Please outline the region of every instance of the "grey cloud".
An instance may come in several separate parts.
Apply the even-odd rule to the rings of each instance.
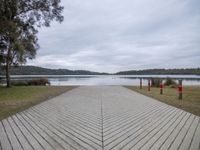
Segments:
[[[41,47],[35,60],[27,62],[28,64],[54,68],[83,69],[98,71],[116,72],[122,70],[138,69],[157,68],[193,67],[199,67],[200,63],[200,5],[200,0],[170,0],[166,1],[160,0],[102,0],[92,0],[94,1],[87,0],[83,1],[79,0],[67,1],[61,1],[65,7],[64,15],[66,20],[61,24],[53,22],[50,28],[41,28],[39,34],[39,43]]]

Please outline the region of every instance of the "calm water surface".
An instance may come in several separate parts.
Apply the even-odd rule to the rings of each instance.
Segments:
[[[40,78],[48,78],[52,86],[53,85],[59,86],[62,85],[108,85],[139,85],[139,78],[143,78],[143,84],[146,85],[147,85],[147,79],[152,77],[165,78],[170,77],[176,79],[177,82],[179,78],[180,79],[183,79],[183,85],[200,85],[200,76],[194,75],[126,75],[128,76],[122,75],[22,75],[18,76],[12,76],[12,80],[18,80],[16,81],[23,80],[28,80]]]

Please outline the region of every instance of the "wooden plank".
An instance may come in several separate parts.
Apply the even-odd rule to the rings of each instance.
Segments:
[[[190,150],[200,150],[200,119],[198,116],[199,122],[198,120],[198,124],[195,130],[195,133],[193,137],[191,145]]]
[[[137,146],[139,149],[140,145],[139,146],[137,145],[138,143],[142,145],[145,141],[145,140],[143,141],[147,135],[153,132],[157,129],[161,128],[162,126],[166,124],[166,122],[170,121],[176,114],[177,116],[177,111],[173,111],[167,114],[165,114],[165,116],[160,115],[161,118],[157,117],[160,119],[155,118],[157,119],[154,119],[152,123],[147,126],[147,129],[146,127],[142,129],[140,133],[137,137],[138,138],[132,137],[136,140],[132,141],[130,141],[131,139],[129,140],[130,142],[124,147],[122,148],[125,149],[129,148],[132,149],[137,149]]]
[[[147,130],[151,130],[149,129],[153,126],[159,125],[163,120],[168,118],[174,111],[172,110],[168,111],[166,111],[166,112],[160,115],[160,113],[157,114],[157,116],[155,116],[146,123],[144,125],[142,124],[135,129],[133,130],[131,130],[124,135],[123,138],[121,135],[120,140],[119,138],[117,142],[116,140],[114,146],[112,143],[112,149],[119,149],[124,148],[122,149],[127,149],[131,148],[134,143],[138,140],[140,139],[136,137],[138,137],[139,136]],[[109,148],[111,146],[110,144]],[[109,149],[108,147],[107,149]]]
[[[45,149],[68,150],[91,150],[96,149],[100,150],[121,149],[128,150],[126,149],[157,150],[172,150],[176,149],[185,150],[200,150],[200,118],[184,111],[170,106],[143,95],[131,91],[125,88],[117,86],[93,86],[89,87],[80,87],[67,93],[61,95],[33,107],[4,120],[0,122],[0,150],[17,150],[21,149],[28,150],[41,150]]]
[[[181,147],[180,145],[179,149],[184,150],[188,150],[190,148],[192,140],[193,140],[193,137],[195,133],[195,131],[197,127],[199,120],[199,118],[195,116],[194,115],[195,118],[188,131],[183,141],[182,142]]]
[[[0,138],[2,150],[12,150],[12,148],[9,140],[6,133],[3,125],[1,121],[0,122]]]
[[[39,117],[36,113],[35,115],[35,112],[31,112],[31,115],[37,116],[37,120],[45,126],[45,128],[47,128],[54,133],[60,137],[69,144],[73,147],[73,145],[75,149],[91,149],[91,147],[85,143],[82,145],[78,142],[75,140],[73,139],[76,138],[71,136],[61,129],[60,128],[60,127],[56,125],[58,124],[53,124],[50,122],[46,120],[44,121],[43,119],[39,119]]]
[[[129,121],[124,122],[117,126],[113,126],[113,129],[112,130],[108,132],[109,131],[104,131],[104,136],[105,136],[104,140],[108,140],[109,138],[113,137],[118,134],[119,136],[119,134],[125,132],[123,131],[128,130],[134,126],[136,126],[138,123],[139,125],[143,123],[142,122],[146,121],[150,121],[148,120],[153,117],[153,116],[159,112],[159,114],[163,112],[166,109],[161,110],[157,109],[155,110],[153,110],[150,112],[145,113],[145,114],[134,116],[132,120],[131,118]]]
[[[62,150],[65,148],[63,147],[58,143],[57,143],[55,139],[54,139],[50,136],[44,131],[39,127],[39,125],[34,122],[23,113],[20,113],[20,114],[33,128],[38,131],[38,132],[43,138],[44,139],[48,141],[48,143],[49,143],[55,148],[57,149],[55,150]]]
[[[166,131],[168,132],[166,132],[162,135],[160,136],[162,137],[158,137],[160,138],[156,140],[154,144],[149,147],[150,150],[158,150],[168,138],[174,131],[179,124],[186,115],[188,113],[184,112],[183,112],[181,117],[178,118],[173,125],[171,125],[169,129]]]
[[[73,113],[68,110],[64,112],[62,112],[59,114],[57,114],[61,117],[65,116],[65,114],[71,118],[75,120],[80,120],[78,121],[86,124],[91,126],[89,127],[96,129],[94,130],[100,131],[101,129],[101,127],[99,123],[92,121],[88,119],[87,119],[81,115],[77,115],[77,113]],[[37,108],[33,108],[34,110],[39,111],[44,111],[44,110],[53,112],[57,112],[55,109],[55,105],[54,107],[52,106],[47,106],[45,107]],[[48,116],[52,115],[56,115],[54,114],[45,114]],[[50,117],[53,118],[52,116]],[[58,107],[60,107],[59,105]]]
[[[180,131],[178,135],[175,140],[174,140],[172,145],[171,145],[170,149],[179,149],[179,148],[182,143],[182,142],[184,139],[187,133],[195,118],[194,115],[191,115],[190,117],[184,125]]]
[[[44,149],[33,136],[26,128],[16,116],[15,115],[11,117],[13,118],[13,119],[19,128],[20,130],[29,142],[34,149],[39,150],[43,150]]]
[[[122,128],[117,130],[121,130],[120,131],[110,138],[109,139],[105,137],[104,138],[105,142],[105,146],[106,146],[112,143],[112,141],[118,140],[119,141],[119,140],[122,141],[119,139],[127,138],[127,135],[130,135],[134,133],[135,135],[136,131],[137,131],[143,127],[143,126],[147,125],[151,122],[150,119],[156,118],[160,116],[161,113],[162,115],[162,111],[163,112],[166,110],[162,110],[158,111],[157,113],[157,111],[153,114],[152,114],[151,118],[149,118],[148,114],[146,118],[141,118],[141,120],[136,122],[135,122],[129,126],[127,127],[129,128]],[[117,143],[118,143],[118,142],[114,142]]]
[[[14,122],[12,118],[10,117],[9,116],[8,121],[10,125],[13,129],[13,130],[15,133],[22,146],[24,150],[33,150],[33,148],[29,143],[22,133]]]
[[[163,108],[156,109],[156,107],[151,108],[153,107],[150,108],[148,109],[143,112],[143,111],[141,112],[140,110],[140,113],[133,113],[130,118],[125,116],[122,118],[127,118],[122,120],[120,119],[118,119],[119,121],[120,122],[116,121],[116,122],[114,121],[107,128],[104,125],[104,135],[109,135],[113,132],[119,129],[128,125],[128,126],[135,121],[140,120],[140,119],[148,117],[155,112],[160,110],[161,109]],[[105,122],[104,120],[104,124],[107,124],[106,120]]]
[[[45,140],[47,139],[45,139],[41,136],[37,130],[35,130],[32,126],[31,127],[29,123],[22,118],[20,114],[16,114],[17,118],[22,122],[25,127],[37,141],[44,149],[52,150],[55,149],[51,146],[52,145]]]
[[[2,150],[2,145],[0,140],[0,150]]]
[[[90,139],[94,140],[98,143],[99,142],[101,142],[101,134],[99,132],[95,132],[93,129],[91,132],[90,127],[91,127],[90,125],[87,129],[85,126],[81,126],[81,125],[74,122],[70,122],[72,121],[70,119],[66,120],[66,119],[62,117],[64,116],[60,117],[56,120],[56,121],[61,124],[65,126],[67,127],[65,128],[70,128],[70,130],[76,132],[80,132],[78,133],[86,136]],[[47,120],[46,113],[50,112],[48,111],[44,111],[44,109],[41,113],[38,109],[37,112],[41,114],[42,113],[43,113],[42,117],[43,115]],[[55,115],[58,115],[56,112]]]
[[[73,143],[76,142],[82,146],[87,149],[95,149],[95,147],[99,148],[99,145],[98,145],[84,136],[65,127],[61,124],[59,124],[56,122],[54,122],[50,119],[47,120],[47,119],[42,118],[42,117],[41,113],[40,115],[35,112],[32,111],[33,114],[39,118],[40,117],[41,117],[40,120],[42,123],[44,119],[45,120],[46,120],[46,124],[47,122],[49,126],[52,130],[56,130],[55,129],[60,133],[65,134],[63,135],[69,138],[69,140],[73,140]]]
[[[170,120],[163,126],[161,128],[157,128],[147,136],[141,140],[141,144],[137,146],[140,148],[139,149],[143,150],[150,149],[150,148],[164,133],[168,132],[169,128],[179,119],[177,118],[180,118],[182,114],[182,111],[179,111],[177,115],[175,116]],[[135,148],[137,148],[136,146]]]
[[[16,149],[20,149],[18,150],[22,149],[22,147],[19,142],[13,131],[8,122],[7,119],[4,119],[2,122],[4,126],[5,130],[6,134],[7,132],[8,139],[9,139],[13,149],[15,148]]]
[[[62,137],[63,136],[60,136],[55,132],[51,130],[46,126],[37,120],[37,119],[27,112],[24,114],[28,117],[35,123],[44,131],[58,143],[62,146],[61,147],[72,150],[76,150],[75,145],[76,147],[76,143],[74,143],[74,146],[70,145],[68,140],[67,139]]]
[[[186,115],[178,125],[175,129],[176,130],[172,130],[174,131],[169,135],[171,136],[168,136],[167,140],[164,142],[160,148],[160,150],[164,150],[169,149],[171,145],[176,138],[182,128],[187,121],[191,115],[192,114],[187,113]]]

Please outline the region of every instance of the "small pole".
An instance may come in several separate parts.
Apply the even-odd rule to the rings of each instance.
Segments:
[[[164,86],[162,82],[162,81],[161,79],[160,88],[160,94],[162,95],[163,94],[163,90]]]
[[[142,89],[142,78],[140,78],[140,89]]]
[[[182,80],[180,78],[178,88],[179,98],[178,96],[179,100],[182,100]]]
[[[150,91],[150,85],[151,87],[150,83],[150,79],[148,79],[148,91]]]

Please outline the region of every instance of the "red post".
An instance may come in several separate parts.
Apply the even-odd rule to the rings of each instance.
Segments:
[[[163,90],[164,86],[161,80],[160,87],[160,94],[162,95],[163,94]]]
[[[142,78],[140,78],[140,89],[142,89]]]
[[[150,85],[151,87],[150,83],[150,79],[148,79],[148,91],[150,91]]]
[[[178,90],[179,96],[179,100],[183,99],[182,98],[182,80],[179,80]]]

